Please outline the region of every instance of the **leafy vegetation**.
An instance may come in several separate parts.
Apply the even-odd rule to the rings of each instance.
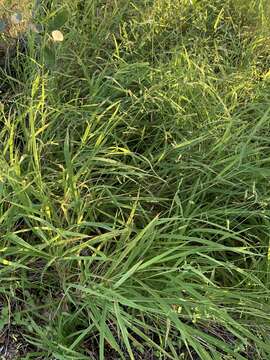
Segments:
[[[4,359],[185,359],[221,360],[266,359],[270,358],[269,329],[269,264],[270,194],[269,187],[270,161],[269,10],[267,1],[215,0],[104,0],[51,2],[39,15],[44,32],[28,34],[27,51],[10,60],[9,66],[1,69],[0,184],[0,310],[0,350]],[[64,34],[64,42],[53,43],[50,35],[53,30]]]

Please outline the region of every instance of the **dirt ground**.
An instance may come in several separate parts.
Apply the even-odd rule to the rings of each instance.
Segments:
[[[18,1],[6,0],[0,0],[0,20],[6,22],[6,27],[3,32],[4,34],[14,38],[18,37],[22,33],[27,29],[29,22],[31,18],[31,10],[33,6],[33,0],[22,0]]]
[[[6,56],[7,52],[10,52],[16,44],[17,39],[21,37],[24,32],[26,31],[29,26],[33,5],[33,0],[22,0],[18,1],[12,0],[0,0],[0,63]]]

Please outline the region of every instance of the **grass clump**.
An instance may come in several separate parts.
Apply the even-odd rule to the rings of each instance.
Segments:
[[[256,1],[247,5],[242,1],[92,1],[66,0],[44,8],[43,20],[44,32],[37,43],[29,33],[28,50],[12,61],[13,73],[0,73],[6,88],[1,100],[0,215],[1,245],[0,249],[1,349],[4,358],[23,359],[240,359],[268,359],[270,355],[269,334],[269,168],[269,31],[267,3]],[[61,44],[53,44],[48,35],[57,26],[66,38]],[[64,13],[67,22],[60,25]]]

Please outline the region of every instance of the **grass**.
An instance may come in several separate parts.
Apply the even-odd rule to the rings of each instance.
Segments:
[[[3,359],[140,359],[265,360],[270,357],[269,239],[270,219],[270,145],[269,6],[266,1],[176,0],[100,1],[65,0],[52,2],[44,11],[41,19],[45,30],[36,41],[30,33],[27,51],[13,59],[9,67],[1,70],[0,183],[0,310],[0,349]],[[68,21],[60,27],[66,39],[60,44],[52,44],[47,35],[63,17],[68,14]]]

